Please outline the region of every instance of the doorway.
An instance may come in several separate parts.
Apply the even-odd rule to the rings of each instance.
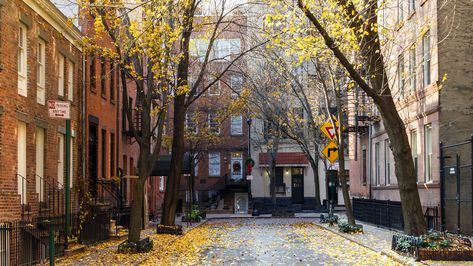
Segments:
[[[303,181],[304,179],[303,168],[299,167],[295,168],[294,166],[292,169],[291,167],[292,183],[292,190],[291,199],[293,204],[303,204],[304,202],[304,185]]]
[[[93,122],[89,122],[89,129],[88,148],[89,146],[88,154],[89,160],[88,164],[89,180],[89,191],[93,197],[96,197],[97,195],[98,161],[98,124]]]

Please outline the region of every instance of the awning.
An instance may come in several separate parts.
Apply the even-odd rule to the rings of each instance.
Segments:
[[[154,165],[153,169],[150,175],[151,176],[168,176],[170,171],[171,161],[171,155],[161,155],[157,160]],[[191,174],[191,157],[189,153],[185,153],[183,159],[182,164],[183,162],[181,174]]]
[[[292,165],[297,166],[304,166],[308,165],[308,160],[305,154],[301,152],[279,152],[281,153],[277,153],[276,160],[276,165],[284,166],[288,166]],[[268,166],[268,153],[260,153],[259,156],[259,162],[260,166]]]

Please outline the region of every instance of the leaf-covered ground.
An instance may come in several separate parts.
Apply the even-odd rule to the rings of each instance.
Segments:
[[[395,261],[354,243],[320,227],[306,220],[292,219],[233,219],[231,220],[211,221],[190,231],[182,237],[166,235],[150,235],[154,242],[154,248],[152,252],[145,254],[122,255],[116,253],[116,243],[108,243],[103,247],[98,247],[94,250],[89,250],[87,255],[82,254],[64,260],[60,264],[73,265],[397,265]]]

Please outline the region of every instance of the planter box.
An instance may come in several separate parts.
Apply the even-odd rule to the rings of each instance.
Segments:
[[[157,228],[157,234],[167,234],[178,235],[182,235],[183,233],[182,227],[181,225],[173,226],[168,226],[158,225]]]
[[[417,255],[416,259],[419,260],[424,260],[447,261],[473,261],[473,250],[465,250],[461,251],[455,250],[434,250],[422,249],[418,249],[417,251]]]

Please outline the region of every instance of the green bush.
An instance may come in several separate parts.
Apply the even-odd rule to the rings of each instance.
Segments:
[[[338,224],[339,228],[339,232],[346,233],[363,233],[363,229],[362,225],[352,225],[345,222],[339,222]]]
[[[336,215],[330,215],[326,217],[323,215],[321,215],[320,218],[320,222],[323,223],[329,223],[330,225],[338,223],[338,218],[340,218]]]

